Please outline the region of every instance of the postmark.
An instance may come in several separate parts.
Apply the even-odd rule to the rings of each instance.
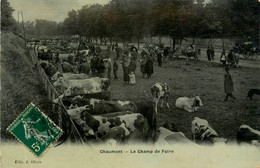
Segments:
[[[7,129],[10,132],[29,149],[38,157],[41,157],[63,133],[62,129],[60,128],[53,122],[42,112],[32,103],[31,102],[28,106]]]

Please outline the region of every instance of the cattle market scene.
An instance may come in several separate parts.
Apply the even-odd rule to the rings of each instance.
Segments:
[[[221,144],[230,144],[260,148],[260,23],[259,19],[260,3],[256,0],[124,0],[68,1],[56,0],[46,1],[40,0],[35,4],[28,0],[1,0],[1,136],[3,141],[15,141],[15,137],[8,132],[7,128],[27,106],[32,102],[58,126],[63,130],[63,134],[53,146],[61,147],[65,144],[104,145],[110,146],[143,144],[144,145],[160,145],[193,144],[199,146]],[[32,129],[35,122],[30,122],[27,129],[28,135],[33,135]]]

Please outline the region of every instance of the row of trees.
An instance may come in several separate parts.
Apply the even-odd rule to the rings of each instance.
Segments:
[[[203,0],[111,0],[107,5],[101,5],[97,4],[89,6],[83,6],[79,11],[71,10],[66,18],[62,23],[58,23],[44,20],[37,20],[33,23],[29,22],[24,23],[27,34],[40,36],[49,35],[78,35],[82,37],[101,39],[106,38],[121,41],[139,41],[145,37],[154,36],[170,36],[173,40],[173,48],[177,39],[182,39],[186,37],[204,37],[208,38],[217,37],[227,37],[234,36],[243,38],[252,37],[256,37],[259,31],[259,21],[260,3],[256,0],[211,0],[211,2],[205,4]]]
[[[123,41],[136,40],[138,41],[144,37],[151,36],[171,36],[173,40],[173,45],[175,45],[175,39],[182,39],[185,37],[205,37],[209,38],[216,37],[221,37],[240,36],[241,38],[256,37],[259,30],[259,21],[260,3],[256,0],[213,0],[205,5],[204,0],[121,0],[111,0],[108,4],[103,6],[98,4],[90,6],[85,6],[81,9],[77,11],[73,10],[69,12],[67,18],[64,20],[62,29],[64,33],[73,35],[76,34],[83,36],[102,39],[104,37],[120,39]]]

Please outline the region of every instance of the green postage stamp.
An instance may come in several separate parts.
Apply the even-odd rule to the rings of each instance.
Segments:
[[[62,134],[62,130],[43,113],[32,103],[23,111],[23,112],[7,129],[34,153],[37,157],[41,157],[52,145]]]

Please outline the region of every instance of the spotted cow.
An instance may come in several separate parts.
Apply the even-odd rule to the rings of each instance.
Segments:
[[[192,135],[194,142],[201,143],[213,144],[216,143],[226,143],[227,141],[226,139],[219,137],[219,136],[215,130],[209,125],[208,121],[204,119],[200,119],[199,117],[195,117],[193,121],[192,122],[191,127],[192,125],[191,132],[192,130]]]
[[[245,143],[255,145],[260,147],[260,131],[254,129],[247,125],[241,125],[238,132],[237,133],[237,142],[238,144]]]
[[[145,122],[145,118],[140,114],[139,113],[123,112],[117,112],[119,113],[115,113],[104,115],[99,115],[93,116],[93,118],[88,114],[84,115],[84,119],[87,124],[90,125],[94,125],[91,123],[95,123],[96,128],[95,126],[94,130],[96,130],[98,134],[98,137],[102,137],[108,134],[113,127],[115,127],[125,124],[125,126],[131,134],[135,129],[144,129]],[[97,120],[98,122],[98,123],[96,122]]]
[[[71,119],[77,123],[79,125],[86,136],[92,135],[93,137],[94,133],[94,132],[92,128],[88,126],[84,120],[83,120],[81,116],[82,116],[82,113],[88,109],[88,106],[83,106],[79,107],[72,109],[67,110],[67,112]]]
[[[151,88],[151,94],[152,92],[153,99],[155,103],[155,111],[157,115],[157,108],[159,100],[162,98],[161,103],[161,109],[163,105],[163,100],[165,97],[166,104],[168,108],[170,108],[168,102],[168,100],[170,92],[170,88],[168,84],[166,83],[158,83],[154,84]]]
[[[84,96],[76,96],[71,100],[73,101],[79,106],[89,105],[90,109],[88,112],[91,114],[96,115],[105,114],[122,111],[130,111],[134,113],[136,112],[136,107],[134,103],[130,101],[117,101],[119,100],[108,101],[91,98],[91,99],[82,97]]]

